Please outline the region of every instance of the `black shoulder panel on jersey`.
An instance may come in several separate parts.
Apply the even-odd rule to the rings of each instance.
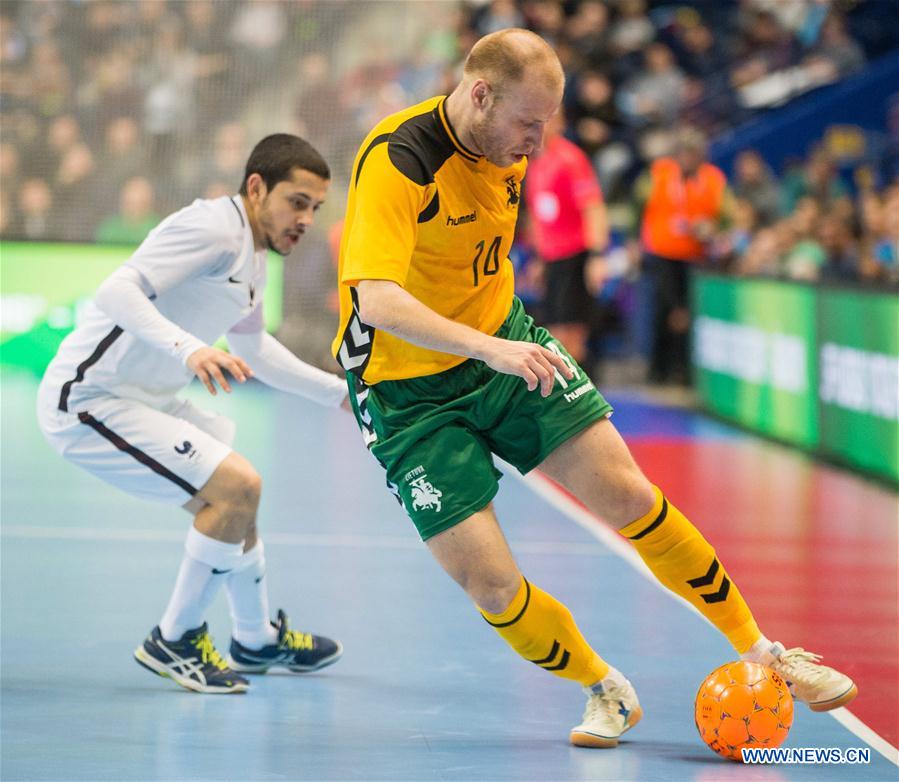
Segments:
[[[363,153],[360,158],[354,181],[354,186],[358,184],[358,180],[363,166],[367,157],[374,148],[380,144],[389,141],[390,135],[388,134],[381,134],[373,139]]]
[[[433,198],[431,200],[422,212],[418,216],[417,220],[418,224],[427,222],[435,217],[439,210],[439,193],[435,190]]]
[[[436,172],[453,155],[455,149],[443,126],[436,107],[429,112],[412,117],[401,124],[390,136],[388,144],[388,157],[395,167],[416,184],[425,185],[432,183]]]

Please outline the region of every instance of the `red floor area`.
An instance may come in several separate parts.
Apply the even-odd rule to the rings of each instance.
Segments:
[[[790,646],[802,646],[823,655],[825,661],[853,676],[861,691],[849,710],[894,746],[899,742],[899,625],[897,528],[899,524],[899,504],[896,493],[846,472],[816,463],[796,452],[749,438],[702,441],[631,438],[628,443],[644,471],[707,535],[748,600],[764,633]]]

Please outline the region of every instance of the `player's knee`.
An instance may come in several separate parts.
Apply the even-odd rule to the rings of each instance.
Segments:
[[[622,526],[642,517],[649,513],[656,504],[656,490],[652,483],[637,469],[623,478],[624,492],[620,522]]]
[[[248,469],[242,470],[236,481],[234,489],[234,495],[231,501],[248,510],[255,511],[259,504],[262,488],[262,479],[259,473],[255,469],[248,465]]]
[[[496,614],[503,613],[513,601],[521,586],[521,573],[508,574],[488,573],[472,579],[466,587],[466,590],[480,609],[489,613]]]
[[[261,496],[262,484],[261,476],[247,460],[233,452],[219,467],[213,477],[202,492],[204,499],[214,505],[225,506],[233,513],[245,513],[250,516],[254,515]]]

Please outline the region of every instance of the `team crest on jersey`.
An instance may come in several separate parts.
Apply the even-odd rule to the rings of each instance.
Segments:
[[[516,207],[518,205],[520,198],[519,184],[516,180],[514,175],[511,175],[505,179],[508,197],[507,207],[512,208]]]
[[[412,500],[412,510],[432,509],[439,513],[442,508],[441,499],[443,492],[435,487],[428,480],[423,466],[419,465],[404,476],[404,480],[410,483]]]

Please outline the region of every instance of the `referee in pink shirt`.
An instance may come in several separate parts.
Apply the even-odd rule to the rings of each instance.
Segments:
[[[544,324],[563,345],[577,362],[586,366],[588,333],[593,301],[586,283],[587,269],[591,267],[591,279],[601,279],[604,253],[608,242],[608,224],[601,188],[589,159],[581,149],[562,135],[565,123],[561,109],[546,125],[543,148],[529,161],[524,193],[530,219],[533,245],[545,268]]]

